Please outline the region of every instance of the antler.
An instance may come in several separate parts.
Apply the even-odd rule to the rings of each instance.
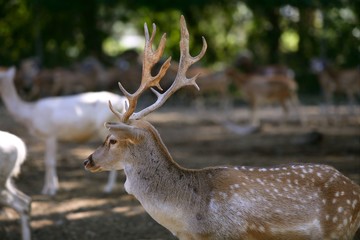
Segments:
[[[163,34],[158,49],[154,52],[151,47],[156,31],[156,27],[153,23],[153,32],[151,37],[149,40],[149,35],[146,23],[145,26],[145,37],[146,41],[145,45],[143,65],[143,73],[140,88],[133,94],[129,94],[119,82],[120,89],[128,99],[130,104],[126,112],[122,114],[114,110],[110,102],[109,101],[109,106],[112,112],[123,122],[125,122],[129,119],[139,119],[147,115],[163,105],[170,96],[182,87],[192,85],[199,90],[196,80],[198,76],[198,74],[191,78],[186,78],[186,73],[189,67],[201,59],[204,55],[207,48],[207,44],[205,38],[202,36],[203,44],[201,52],[197,56],[192,57],[189,52],[189,34],[184,17],[182,15],[180,21],[181,29],[180,52],[180,59],[178,71],[174,81],[170,88],[166,92],[161,93],[151,87],[156,87],[162,90],[159,83],[165,74],[170,65],[171,57],[168,58],[161,68],[158,74],[154,78],[151,74],[151,69],[160,59],[164,50],[166,39],[166,34]],[[153,104],[137,113],[134,113],[138,99],[143,92],[150,87],[157,97],[157,101]]]

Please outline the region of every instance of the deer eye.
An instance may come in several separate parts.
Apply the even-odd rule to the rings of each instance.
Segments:
[[[117,142],[118,141],[114,139],[110,139],[109,142],[110,145],[116,144]]]

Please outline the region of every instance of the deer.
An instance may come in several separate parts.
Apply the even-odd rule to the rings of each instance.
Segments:
[[[253,126],[259,125],[259,120],[257,116],[257,108],[261,105],[272,103],[280,104],[284,113],[283,119],[285,122],[288,117],[289,107],[295,110],[299,120],[303,121],[300,111],[300,103],[297,94],[297,89],[298,87],[296,81],[288,76],[282,74],[274,75],[246,74],[240,72],[236,69],[232,67],[228,67],[226,70],[228,77],[232,79],[233,82],[240,91],[244,100],[250,104],[251,112],[250,121]]]
[[[45,145],[45,176],[44,185],[42,189],[42,194],[53,196],[59,188],[56,167],[56,156],[59,141],[72,142],[84,142],[96,138],[104,140],[107,134],[103,126],[103,121],[109,121],[115,118],[110,110],[106,110],[107,104],[107,100],[103,99],[110,99],[116,103],[119,111],[124,111],[128,101],[125,97],[109,92],[104,91],[98,92],[89,92],[67,96],[43,98],[33,102],[26,102],[20,98],[13,83],[14,76],[16,71],[15,66],[0,72],[0,94],[7,110],[14,119],[26,127],[29,133],[43,141]],[[105,192],[111,192],[115,183],[116,172],[111,172],[107,183],[104,189]]]
[[[335,93],[343,93],[346,95],[348,102],[348,106],[349,112],[355,113],[356,95],[360,95],[360,70],[355,68],[353,69],[344,69],[340,70],[335,68],[331,66],[323,60],[316,58],[311,61],[311,70],[317,74],[319,83],[321,87],[327,108],[327,113],[331,112],[330,111],[331,105],[333,105],[333,97]]]
[[[119,88],[129,100],[129,106],[124,113],[117,112],[110,100],[109,107],[119,121],[114,122],[106,122],[105,127],[109,130],[109,134],[103,144],[84,160],[84,168],[92,173],[115,170],[124,170],[126,178],[124,187],[126,192],[135,196],[149,215],[181,240],[201,239],[351,239],[360,225],[360,186],[330,166],[317,164],[289,164],[281,166],[267,167],[229,166],[208,167],[201,169],[190,169],[180,166],[172,157],[154,126],[143,118],[160,107],[174,92],[185,86],[193,86],[198,89],[196,82],[197,75],[189,78],[186,75],[188,68],[204,56],[207,46],[205,38],[200,53],[194,57],[189,54],[189,35],[184,16],[180,17],[181,32],[180,36],[180,57],[178,73],[169,89],[161,93],[160,81],[171,63],[171,56],[166,60],[156,75],[151,75],[151,68],[164,52],[167,34],[163,34],[157,49],[153,51],[152,46],[156,32],[156,27],[154,23],[151,37],[146,23],[144,24],[145,40],[142,79],[139,88],[131,95],[119,82]],[[155,102],[142,110],[136,109],[138,99],[146,89],[151,89],[158,98]]]
[[[198,66],[192,66],[188,71],[189,76],[199,74],[197,81],[200,91],[196,89],[191,88],[191,86],[185,89],[184,94],[186,97],[191,98],[196,100],[195,104],[199,110],[204,109],[205,99],[206,95],[215,94],[218,100],[220,100],[220,106],[224,109],[229,109],[231,104],[231,95],[229,89],[230,82],[228,77],[225,71],[221,70],[213,71],[207,68]],[[180,65],[176,62],[170,66],[165,79],[169,88],[171,86],[172,80],[177,73],[179,66]],[[168,89],[165,86],[164,89]]]
[[[248,74],[257,74],[265,76],[277,75],[281,75],[286,76],[290,78],[295,78],[295,73],[292,69],[287,66],[283,64],[258,65],[255,63],[253,55],[251,52],[243,52],[245,53],[238,54],[238,55],[233,63],[233,66],[238,69]]]
[[[99,62],[94,58],[88,58],[83,60],[83,64],[75,64],[73,68],[56,67],[52,69],[42,68],[39,60],[35,58],[26,59],[21,62],[15,81],[16,85],[21,86],[18,89],[26,91],[27,98],[35,99],[52,96],[65,95],[71,95],[83,92],[92,91],[99,88],[103,79],[98,74],[98,68],[101,67]]]
[[[19,190],[13,183],[13,178],[17,176],[20,172],[21,164],[26,160],[27,149],[25,144],[22,139],[13,134],[4,131],[0,131],[0,206],[3,206],[12,208],[20,215],[21,223],[22,240],[30,240],[31,238],[30,218],[31,202],[31,198],[27,195]]]

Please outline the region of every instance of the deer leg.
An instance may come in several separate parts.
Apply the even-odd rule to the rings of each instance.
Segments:
[[[282,100],[280,103],[283,110],[283,117],[281,123],[284,124],[287,122],[288,122],[289,118],[289,111],[286,100]]]
[[[115,185],[117,176],[117,172],[116,170],[112,170],[112,172],[111,170],[108,177],[108,181],[106,185],[103,190],[105,193],[109,193],[112,192],[113,189]]]
[[[14,209],[20,216],[21,221],[22,237],[23,240],[30,240],[31,238],[30,222],[30,218],[29,216],[31,207],[30,206],[30,201],[28,201],[29,196],[25,199],[24,199],[16,194],[13,194],[11,190],[5,189],[0,192],[0,202],[2,205],[10,207]],[[21,193],[24,195],[26,194]]]
[[[30,206],[31,202],[31,197],[25,194],[21,191],[16,188],[13,182],[13,178],[12,180],[11,178],[7,180],[6,184],[6,188],[12,195],[17,196],[24,202],[25,202],[26,205]]]
[[[252,126],[256,126],[259,125],[259,121],[257,113],[257,104],[254,102],[252,102],[250,108],[250,118],[251,124]]]
[[[228,113],[232,111],[234,107],[233,100],[230,95],[225,95],[222,99],[222,106],[225,112]]]
[[[16,203],[17,201],[20,207],[17,209],[15,208],[19,214],[20,216],[21,225],[22,233],[22,239],[25,240],[30,240],[31,238],[30,216],[31,206],[31,198],[18,190],[17,189],[17,194],[20,194],[18,195],[14,195],[18,197],[17,198]]]
[[[355,109],[356,110],[355,104],[356,100],[355,101],[355,96],[354,92],[350,91],[348,93],[347,91],[348,105],[349,113],[352,114],[356,114],[356,113]]]
[[[328,117],[329,116],[334,108],[333,99],[333,92],[331,91],[326,91],[324,92],[325,104],[326,108],[325,109],[325,113]]]
[[[205,107],[205,100],[203,96],[197,96],[195,100],[195,106],[196,110],[200,111],[204,111]]]
[[[30,240],[31,238],[31,234],[30,219],[29,215],[26,215],[22,214],[21,216],[21,220],[22,236],[22,240]]]
[[[46,147],[45,158],[45,181],[44,186],[42,190],[42,194],[53,195],[55,195],[58,188],[58,179],[56,171],[56,158],[57,146],[57,142],[55,138],[48,138],[45,143]]]
[[[306,121],[306,119],[304,113],[303,113],[301,108],[301,104],[299,100],[298,96],[294,95],[295,96],[292,96],[290,100],[292,105],[293,105],[295,111],[296,117],[302,126]]]

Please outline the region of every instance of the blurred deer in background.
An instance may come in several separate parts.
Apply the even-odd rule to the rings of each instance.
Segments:
[[[27,150],[24,142],[18,137],[8,132],[0,131],[0,205],[12,208],[20,215],[22,234],[22,240],[31,240],[30,220],[31,198],[16,188],[12,180],[12,178],[17,176],[20,172],[21,164],[25,161]]]
[[[35,99],[52,96],[68,95],[91,91],[94,91],[102,86],[102,81],[101,76],[98,75],[98,68],[101,67],[99,62],[95,62],[97,60],[88,58],[83,60],[82,65],[87,65],[79,67],[79,63],[72,68],[58,67],[51,69],[42,68],[40,62],[37,58],[29,58],[31,59],[26,59],[21,62],[19,70],[17,72],[15,81],[17,89],[25,91],[25,97],[31,99]]]
[[[355,68],[353,69],[340,70],[335,68],[327,63],[323,60],[316,58],[311,60],[311,69],[318,75],[318,79],[320,84],[327,107],[327,113],[330,113],[330,109],[333,104],[333,97],[335,93],[343,93],[346,95],[348,102],[348,107],[351,113],[355,113],[356,95],[360,95],[360,69]]]
[[[112,66],[107,67],[102,64],[97,58],[93,57],[88,57],[79,62],[75,64],[75,71],[83,73],[92,75],[96,79],[97,87],[103,90],[112,90],[116,87],[117,88],[119,81],[130,89],[136,89],[135,83],[138,83],[138,80],[141,76],[141,64],[138,59],[140,55],[134,50],[127,50],[118,56],[114,62]]]
[[[17,121],[23,124],[33,136],[37,137],[44,141],[45,145],[45,182],[42,190],[42,194],[55,195],[58,188],[58,179],[56,171],[56,157],[58,141],[81,142],[97,137],[103,140],[107,134],[103,127],[103,121],[109,121],[114,118],[112,112],[106,109],[108,100],[114,101],[121,112],[125,111],[125,107],[128,101],[125,97],[119,96],[110,92],[91,92],[69,96],[44,98],[34,102],[24,102],[18,95],[13,82],[15,74],[15,68],[11,66],[8,70],[0,72],[0,93],[6,108],[12,117]],[[108,184],[105,188],[105,191],[111,191],[114,184],[114,180],[115,171],[110,175]]]
[[[259,124],[259,120],[257,116],[257,108],[261,105],[272,103],[277,103],[281,105],[285,115],[282,120],[287,121],[289,108],[294,109],[297,114],[299,120],[302,122],[302,117],[300,111],[300,105],[297,94],[297,84],[294,79],[283,75],[270,75],[268,76],[256,74],[247,74],[241,73],[237,70],[235,68],[229,67],[226,71],[229,78],[231,78],[236,86],[240,90],[245,101],[246,101],[250,104],[251,112],[251,122],[254,126]]]
[[[253,58],[253,56],[251,52],[245,52],[240,54],[236,57],[236,58],[233,64],[235,68],[241,70],[241,72],[248,74],[251,74],[267,76],[280,75],[295,79],[295,74],[293,70],[287,66],[282,64],[259,65],[256,64]]]
[[[190,87],[186,87],[182,93],[185,97],[195,101],[195,105],[200,109],[204,108],[205,103],[205,99],[211,97],[211,95],[215,95],[217,102],[219,102],[219,106],[223,107],[224,109],[228,109],[230,106],[232,97],[229,90],[230,81],[225,71],[221,70],[217,71],[214,71],[208,68],[197,66],[193,66],[189,68],[187,74],[190,76],[200,75],[197,80],[197,84],[200,90],[197,90]],[[174,62],[169,68],[162,82],[162,87],[164,90],[168,89],[171,85],[178,71],[179,66],[179,62]]]
[[[85,168],[92,172],[124,169],[126,177],[125,188],[127,192],[134,195],[153,218],[180,239],[347,239],[351,239],[360,225],[360,187],[330,166],[312,164],[298,165],[287,165],[269,168],[231,167],[214,167],[202,169],[187,169],[180,166],[173,160],[155,128],[143,118],[164,104],[173,93],[184,86],[193,86],[198,87],[195,81],[197,76],[187,78],[186,73],[189,67],[204,56],[207,45],[203,38],[203,47],[198,56],[192,57],[189,53],[189,35],[183,15],[181,21],[180,59],[178,72],[171,87],[163,93],[153,90],[157,97],[156,103],[136,113],[135,111],[139,97],[146,89],[154,87],[160,88],[160,81],[169,67],[171,58],[166,61],[154,77],[151,73],[151,69],[160,58],[165,47],[166,35],[162,36],[158,49],[154,51],[152,47],[156,29],[154,24],[151,38],[145,24],[145,47],[141,85],[135,93],[129,94],[120,83],[120,88],[129,100],[129,107],[125,113],[118,113],[110,102],[109,106],[120,122],[108,122],[104,125],[109,129],[110,133],[104,143],[84,161]]]

